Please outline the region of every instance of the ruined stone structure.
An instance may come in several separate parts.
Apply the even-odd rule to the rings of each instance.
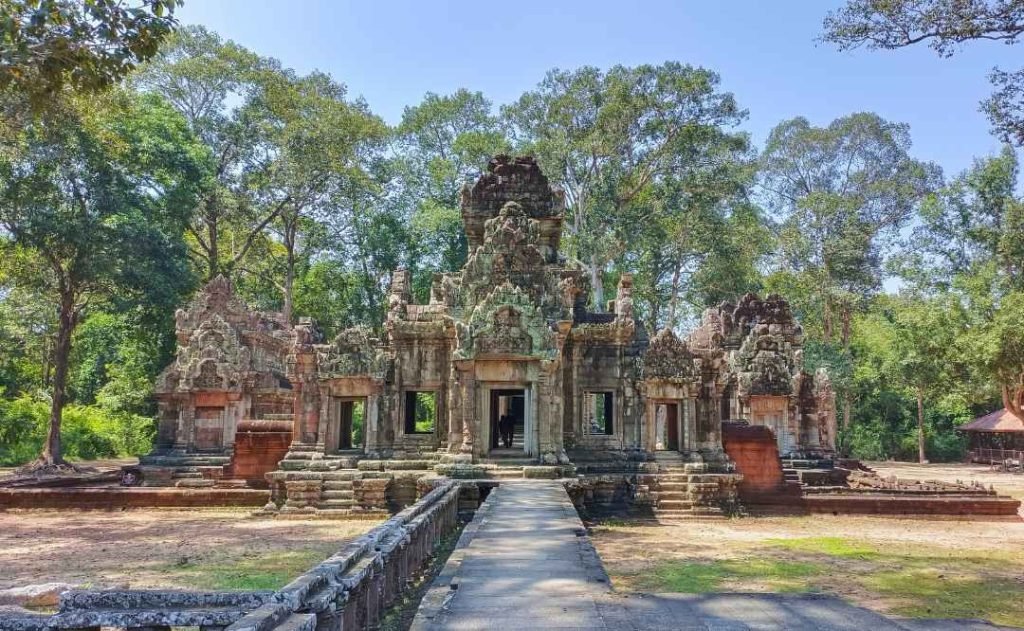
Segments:
[[[230,281],[219,276],[202,289],[187,307],[175,313],[178,348],[175,361],[158,376],[155,393],[158,404],[158,429],[154,452],[142,459],[147,484],[156,485],[171,483],[202,486],[223,475],[233,453],[239,428],[246,430],[247,444],[256,453],[267,451],[252,443],[267,434],[267,424],[247,422],[252,420],[283,421],[291,424],[294,395],[286,371],[286,359],[294,343],[295,333],[280,315],[255,312],[234,296]],[[244,479],[262,478],[260,467],[273,469],[274,463],[244,461],[229,471]],[[280,431],[276,431],[273,439],[280,440]]]
[[[773,429],[782,453],[832,453],[835,435],[834,399],[826,374],[805,375],[801,359],[802,332],[784,299],[749,295],[706,312],[701,325],[687,338],[665,329],[650,338],[632,312],[632,276],[623,274],[605,313],[588,310],[590,283],[582,265],[559,252],[565,200],[532,159],[500,156],[491,161],[485,174],[462,194],[462,215],[470,254],[462,271],[435,276],[428,304],[415,304],[408,270],[393,273],[384,330],[378,335],[365,328],[349,329],[325,343],[311,321],[288,327],[273,315],[250,313],[232,296],[227,282],[218,278],[178,315],[179,355],[160,380],[161,427],[157,458],[211,452],[229,456],[239,419],[292,420],[291,445],[278,470],[268,476],[274,496],[270,510],[346,510],[382,507],[397,496],[414,497],[417,475],[438,474],[456,477],[570,477],[580,474],[632,473],[649,477],[618,479],[616,493],[662,505],[671,497],[682,509],[730,497],[734,468],[722,447],[721,422],[741,419]],[[511,430],[509,442],[502,434],[503,418]]]

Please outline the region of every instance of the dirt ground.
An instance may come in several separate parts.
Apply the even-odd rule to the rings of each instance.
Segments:
[[[146,588],[271,589],[284,584],[315,563],[333,553],[345,541],[374,527],[377,521],[250,518],[250,509],[169,510],[154,509],[107,512],[78,511],[63,513],[48,511],[0,512],[0,589],[29,584],[60,582],[95,588]]]
[[[119,469],[124,466],[133,465],[138,463],[138,458],[112,458],[108,459],[103,459],[83,461],[71,460],[76,465],[90,469],[94,469],[98,471],[105,471]],[[17,467],[0,467],[0,481],[8,477],[12,477]]]
[[[826,592],[885,613],[922,617],[980,617],[1004,624],[1024,624],[1024,521],[991,521],[908,519],[868,516],[813,515],[797,517],[755,517],[660,524],[611,520],[593,527],[593,540],[617,590],[657,592],[763,591]],[[911,465],[900,463],[870,463],[880,474],[919,479],[978,480],[1004,494],[1024,499],[1024,476],[992,472],[986,467],[959,465]]]

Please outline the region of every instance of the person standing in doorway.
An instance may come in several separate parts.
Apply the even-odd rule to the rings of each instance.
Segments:
[[[501,440],[505,448],[511,447],[512,425],[512,420],[510,415],[506,413],[507,414],[502,415],[499,421],[499,432]]]

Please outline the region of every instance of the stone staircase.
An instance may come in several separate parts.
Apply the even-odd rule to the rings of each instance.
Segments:
[[[320,494],[320,500],[316,505],[318,513],[338,511],[350,512],[355,505],[355,491],[353,487],[353,481],[360,476],[358,471],[334,471],[324,473],[322,477],[323,482]]]
[[[229,465],[231,458],[230,453],[207,454],[166,451],[140,456],[139,469],[142,473],[144,486],[173,486],[187,488],[207,488],[217,486],[235,486],[229,483],[225,485],[220,484],[224,477],[225,466]]]
[[[656,452],[655,461],[659,469],[658,473],[639,476],[649,487],[654,514],[660,519],[677,519],[722,516],[727,514],[727,508],[735,502],[735,474],[711,472],[706,464],[687,462],[679,452]],[[730,495],[729,488],[733,489]]]

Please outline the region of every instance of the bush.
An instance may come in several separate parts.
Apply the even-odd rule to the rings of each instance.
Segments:
[[[64,458],[82,460],[143,454],[151,448],[156,426],[152,418],[121,412],[111,412],[99,406],[70,404],[63,410],[62,431]],[[35,458],[41,450],[47,433],[49,418],[49,403],[27,395],[11,400],[0,400],[0,465],[9,466],[23,464]]]

